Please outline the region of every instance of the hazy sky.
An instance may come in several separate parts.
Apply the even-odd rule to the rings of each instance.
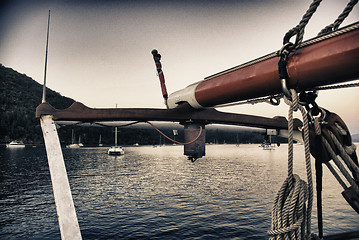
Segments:
[[[51,0],[45,1],[25,0],[21,1],[11,0],[0,4],[0,63],[27,75],[42,84],[43,78],[48,10],[51,9],[51,15],[47,83],[49,87],[63,95],[81,102],[90,107],[133,107],[164,108],[163,102],[151,50],[156,48],[162,56],[162,63],[167,85],[168,92],[171,93],[215,73],[259,57],[277,50],[281,47],[284,34],[298,23],[312,1],[290,1],[286,0],[270,1],[233,1],[211,1],[207,0],[193,1],[87,1]],[[353,133],[359,133],[359,89],[321,91],[318,100],[319,105],[339,114],[348,125]],[[306,29],[305,39],[314,37],[321,29],[335,20],[345,7],[346,1],[338,0],[328,0],[322,2]],[[288,107],[283,102],[279,107],[263,104],[238,106],[219,110],[262,115],[270,117],[278,115],[286,116]],[[359,21],[359,6],[356,6],[342,26]]]

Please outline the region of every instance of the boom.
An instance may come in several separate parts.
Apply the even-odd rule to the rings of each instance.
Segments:
[[[179,104],[183,102],[188,102],[192,107],[197,108],[211,107],[222,104],[277,94],[282,92],[278,71],[278,63],[279,59],[276,53],[272,53],[263,57],[210,76],[203,80],[171,94],[168,99],[168,104],[169,108],[174,108]],[[287,69],[289,77],[287,87],[298,90],[307,90],[315,87],[348,81],[354,80],[359,78],[359,67],[358,63],[359,55],[359,22],[343,29],[349,31],[343,34],[328,38],[322,37],[310,40],[303,43],[301,48],[289,55]]]

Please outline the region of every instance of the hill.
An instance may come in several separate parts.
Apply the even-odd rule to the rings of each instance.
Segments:
[[[17,72],[0,64],[0,142],[8,142],[15,139],[30,143],[42,142],[42,135],[39,120],[35,118],[35,108],[41,103],[42,93],[42,85],[38,83],[31,78],[23,74]],[[58,93],[50,89],[47,89],[47,101],[55,107],[63,109],[69,107],[75,100],[68,98],[62,96]]]
[[[39,120],[35,118],[35,109],[41,103],[42,93],[42,85],[31,78],[12,69],[4,66],[0,64],[0,143],[6,143],[15,140],[21,140],[28,144],[43,143],[42,133]],[[60,139],[63,144],[70,144],[73,129],[77,140],[81,136],[81,142],[86,145],[97,145],[101,134],[102,143],[106,145],[111,145],[114,141],[114,137],[113,128],[107,127],[90,127],[69,126],[58,129]],[[245,143],[250,142],[255,143],[259,143],[263,141],[263,136],[259,133],[249,131],[237,130],[215,129],[206,131],[206,137],[208,142],[221,143]],[[120,145],[131,145],[135,143],[142,145],[149,144],[170,143],[169,140],[165,140],[159,136],[158,132],[153,129],[147,128],[121,128],[119,134],[118,139]],[[64,109],[70,106],[75,100],[60,95],[59,93],[47,88],[46,99],[48,103],[58,109]],[[173,136],[172,129],[167,127],[162,127],[161,129],[167,136]],[[179,129],[176,140],[183,141],[183,129]]]

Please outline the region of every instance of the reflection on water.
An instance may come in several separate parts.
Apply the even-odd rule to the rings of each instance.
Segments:
[[[273,151],[264,151],[256,145],[208,145],[207,156],[193,163],[185,158],[182,146],[148,147],[127,147],[125,155],[116,157],[105,155],[107,148],[63,149],[63,151],[83,239],[112,239],[116,238],[135,239],[141,238],[146,239],[260,239],[267,238],[266,232],[270,227],[271,211],[272,203],[287,174],[287,149],[285,144]],[[0,238],[13,239],[23,238],[40,239],[52,239],[60,237],[47,162],[44,148],[26,148],[24,149],[0,149],[0,197]],[[359,230],[358,215],[349,207],[341,196],[341,189],[329,172],[324,171],[324,221],[325,233],[337,233],[342,231]],[[295,172],[305,179],[305,172],[303,146],[295,146]],[[316,232],[315,209],[313,209],[313,228]]]

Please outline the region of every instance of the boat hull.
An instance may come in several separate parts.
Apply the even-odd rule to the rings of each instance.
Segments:
[[[111,147],[108,151],[108,153],[107,151],[108,155],[122,155],[124,154],[124,150],[120,147]]]
[[[71,145],[67,145],[66,148],[78,148],[82,147],[78,144],[69,144]]]
[[[26,145],[19,141],[13,141],[7,144],[6,145],[7,148],[24,148],[25,146]]]
[[[15,145],[7,144],[6,143],[6,147],[9,148],[23,148],[26,146],[23,144]]]

